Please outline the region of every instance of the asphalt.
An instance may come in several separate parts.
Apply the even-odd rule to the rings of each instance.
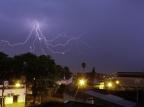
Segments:
[[[96,105],[92,104],[89,104],[77,102],[70,102],[66,103],[54,102],[51,102],[43,104],[36,106],[32,106],[35,107],[107,107],[105,106]]]

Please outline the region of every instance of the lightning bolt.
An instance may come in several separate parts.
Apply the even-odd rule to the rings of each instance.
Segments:
[[[68,39],[63,43],[59,43],[55,44],[53,43],[62,37],[66,38],[66,37],[62,35],[58,36],[57,36],[53,39],[48,39],[47,36],[45,36],[40,28],[40,25],[38,21],[35,21],[35,22],[29,34],[28,35],[28,36],[24,41],[16,43],[13,44],[8,41],[4,40],[0,40],[0,46],[4,45],[5,44],[10,47],[13,48],[20,46],[23,46],[29,43],[30,40],[31,44],[29,47],[29,48],[31,52],[35,52],[36,48],[36,44],[40,43],[39,44],[39,46],[41,50],[44,54],[47,54],[47,50],[48,50],[53,53],[56,54],[64,54],[68,51],[64,50],[66,51],[58,51],[57,49],[61,47],[61,48],[65,49],[64,48],[67,46],[73,41],[77,40],[81,38],[81,36],[77,37],[73,37]],[[35,34],[33,37],[33,33]]]

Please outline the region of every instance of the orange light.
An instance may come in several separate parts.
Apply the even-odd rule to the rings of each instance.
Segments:
[[[116,80],[116,81],[117,86],[120,82],[119,80]]]
[[[85,79],[79,79],[78,82],[78,86],[81,87],[85,87],[87,84],[87,80]]]
[[[113,86],[112,82],[108,82],[107,85],[109,88],[112,88]]]
[[[19,88],[21,85],[18,81],[15,85],[16,88]]]

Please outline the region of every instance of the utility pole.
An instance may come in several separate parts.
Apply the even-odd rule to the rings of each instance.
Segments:
[[[2,107],[4,107],[4,83],[1,85],[3,86],[2,89]]]
[[[2,107],[5,107],[5,103],[4,94],[5,87],[8,87],[9,82],[7,81],[3,81],[2,86],[3,86],[2,89]]]
[[[136,103],[139,104],[139,88],[137,86],[136,93]]]
[[[2,87],[2,107],[4,107],[4,87],[5,89],[4,85],[4,81],[3,80]]]

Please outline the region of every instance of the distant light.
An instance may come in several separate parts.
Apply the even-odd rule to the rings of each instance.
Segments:
[[[109,88],[112,88],[113,86],[112,82],[108,82],[107,85]]]
[[[84,87],[88,84],[87,83],[86,79],[79,79],[78,82],[78,86],[80,87]]]
[[[116,81],[117,86],[120,82],[119,80],[116,80]]]
[[[15,85],[16,88],[19,88],[21,85],[18,81]]]
[[[79,85],[83,86],[85,84],[85,80],[79,80]]]
[[[104,82],[101,82],[99,85],[99,89],[104,89]]]

